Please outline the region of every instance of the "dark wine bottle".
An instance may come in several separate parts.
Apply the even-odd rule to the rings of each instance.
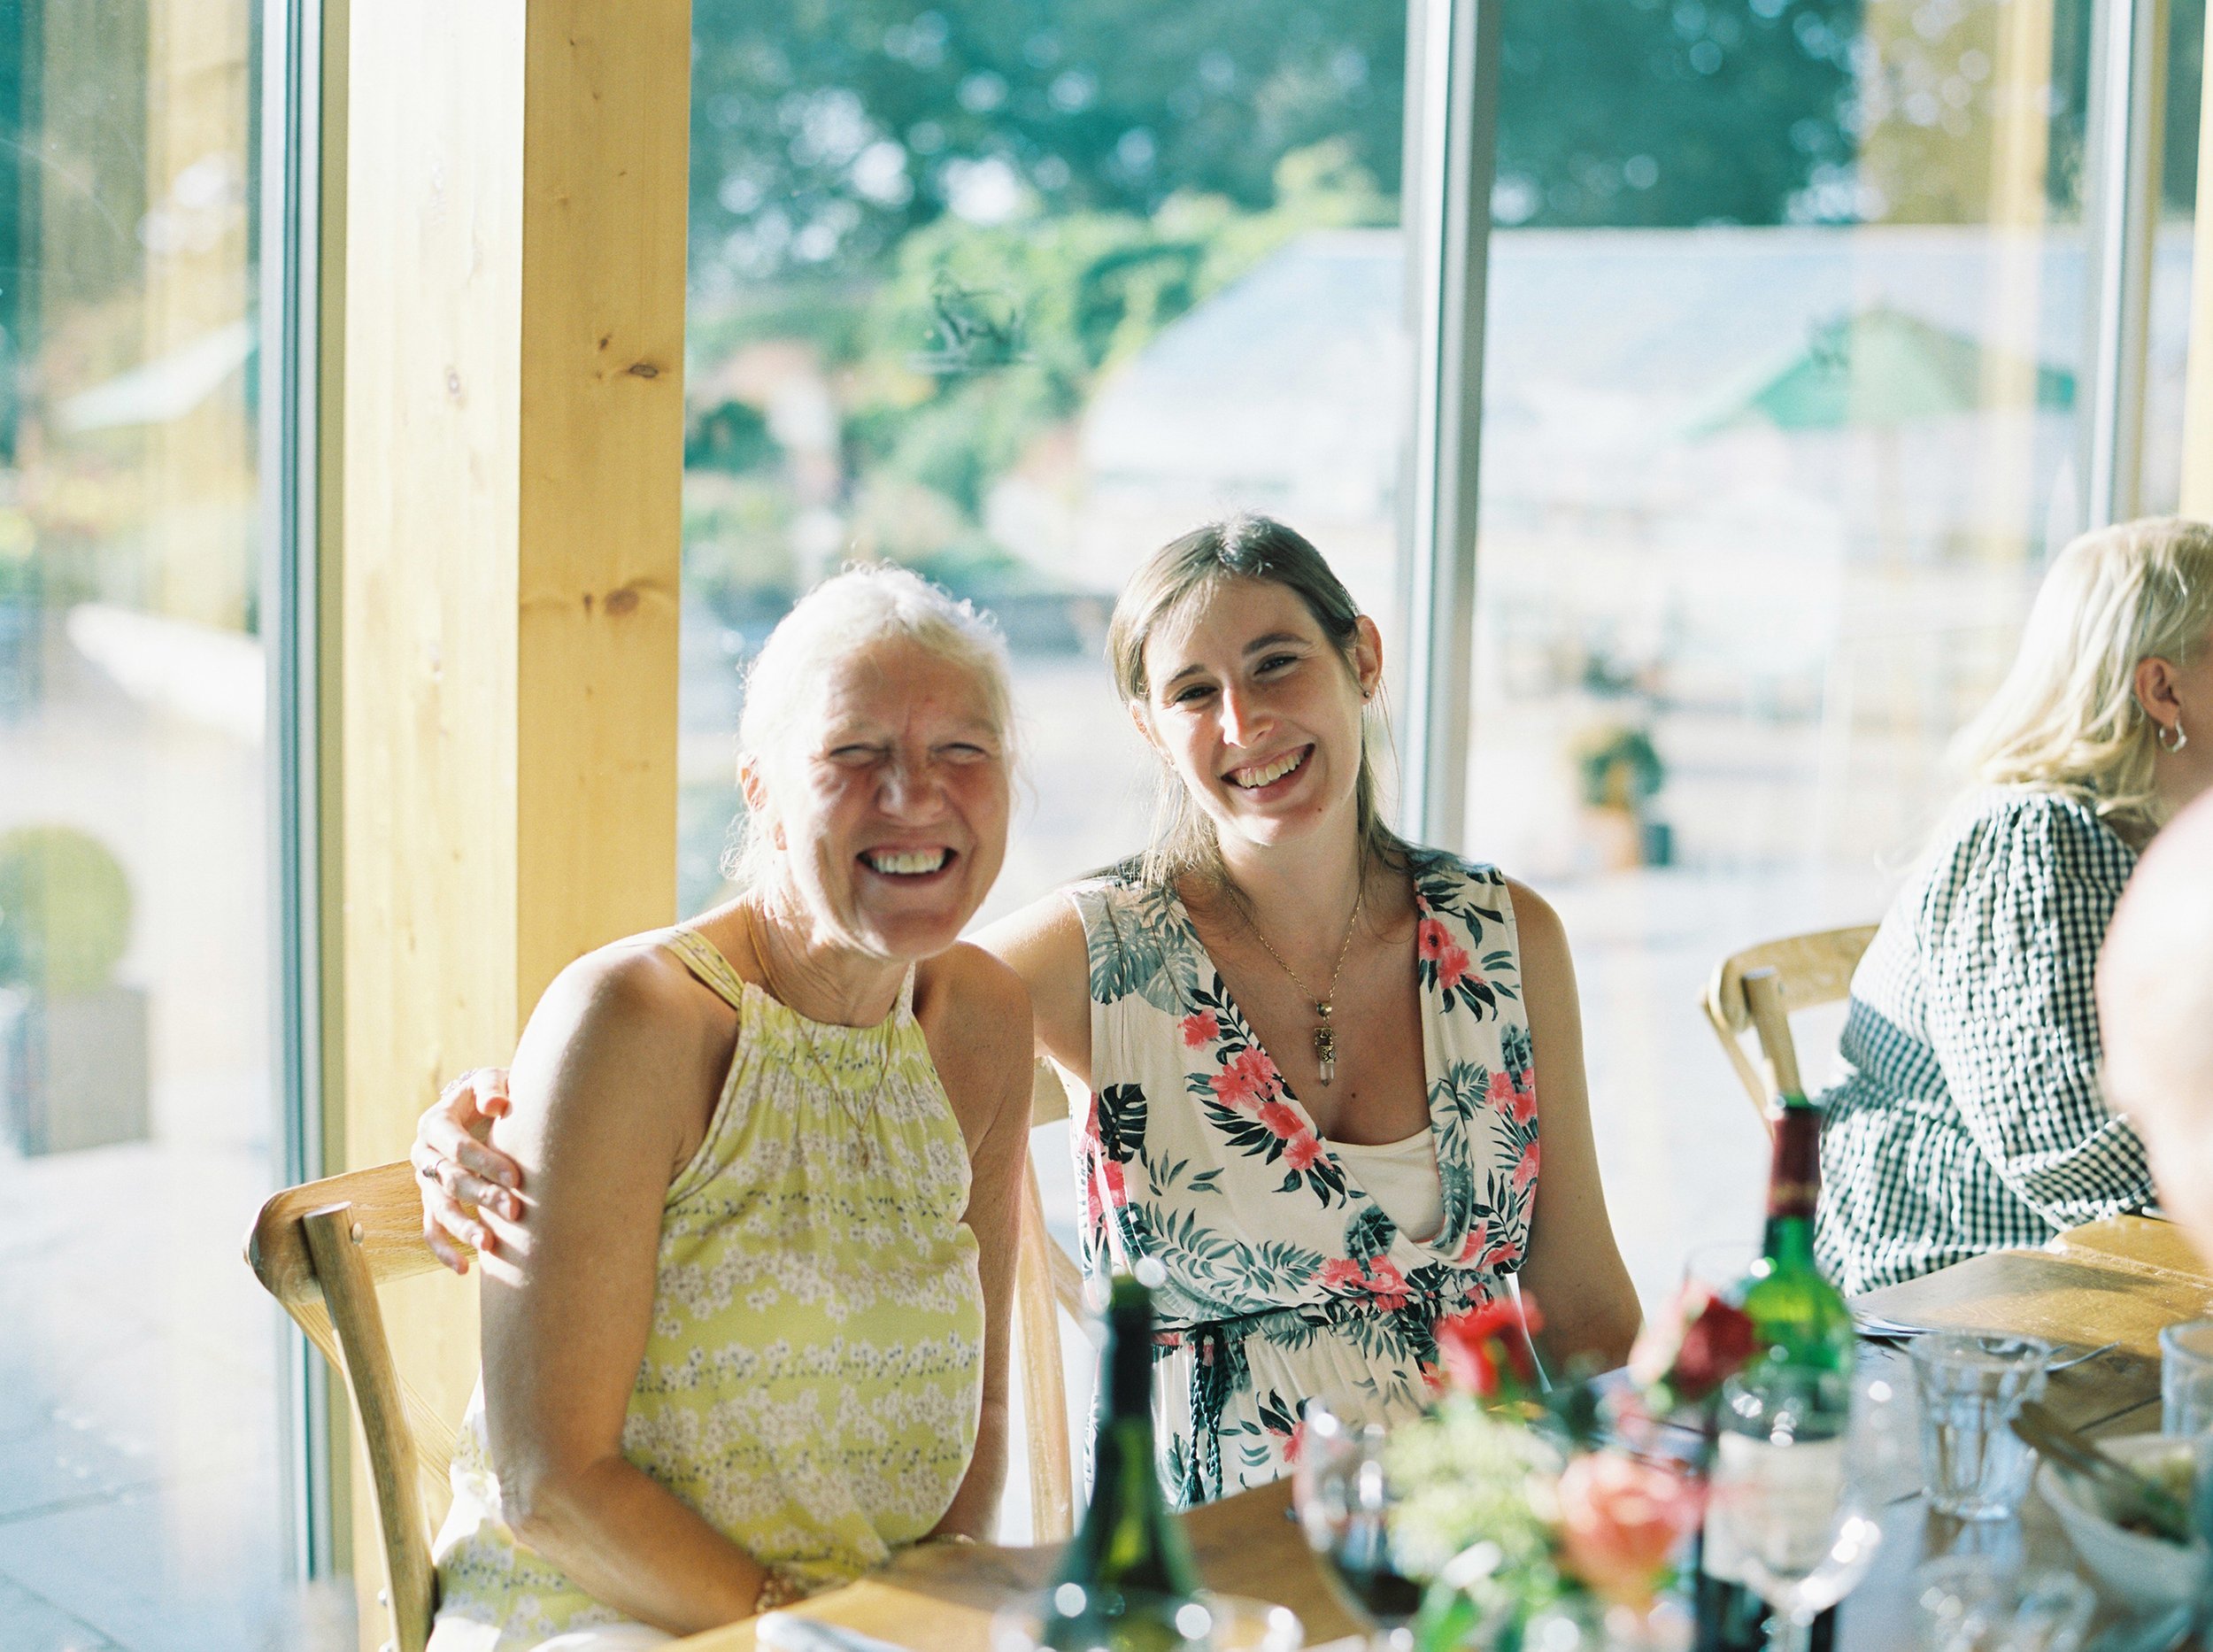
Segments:
[[[1732,1295],[1753,1322],[1755,1362],[1765,1362],[1765,1376],[1790,1387],[1840,1397],[1847,1409],[1856,1344],[1850,1310],[1839,1291],[1821,1274],[1814,1254],[1814,1225],[1818,1197],[1820,1111],[1803,1095],[1786,1035],[1775,1036],[1782,1014],[1779,988],[1770,972],[1746,977],[1745,989],[1774,1069],[1779,1096],[1762,1254]],[[1697,1652],[1760,1652],[1767,1646],[1770,1608],[1739,1576],[1738,1559],[1718,1531],[1710,1525],[1700,1537],[1695,1595]],[[1816,1618],[1812,1639],[1814,1652],[1827,1652],[1833,1640],[1836,1612],[1833,1607]]]
[[[1170,1652],[1211,1646],[1212,1622],[1182,1530],[1169,1518],[1155,1471],[1152,1413],[1153,1308],[1149,1291],[1137,1279],[1122,1276],[1113,1285],[1103,1362],[1104,1415],[1097,1435],[1091,1502],[1044,1607],[1040,1644],[1057,1652]]]

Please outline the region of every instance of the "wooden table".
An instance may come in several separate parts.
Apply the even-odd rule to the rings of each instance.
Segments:
[[[1058,1545],[1036,1548],[935,1546],[906,1552],[881,1571],[809,1601],[799,1610],[806,1616],[855,1629],[919,1652],[989,1652],[991,1617],[1010,1601],[1041,1591],[1059,1570]],[[1282,1480],[1207,1505],[1180,1517],[1207,1584],[1218,1592],[1267,1600],[1290,1607],[1306,1625],[1308,1652],[1361,1633],[1332,1595],[1290,1515],[1290,1484]],[[754,1622],[748,1620],[682,1640],[685,1652],[755,1652]]]
[[[1901,1324],[2033,1335],[2087,1347],[2118,1340],[2115,1350],[2051,1378],[2045,1402],[2065,1420],[2096,1438],[2156,1431],[2160,1426],[2157,1332],[2175,1321],[2213,1313],[2213,1274],[2172,1224],[2152,1218],[2123,1216],[2063,1233],[2042,1249],[1994,1252],[1862,1297],[1856,1305]],[[1918,1495],[1893,1505],[1882,1518],[1885,1539],[1873,1570],[1839,1611],[1839,1652],[1886,1652],[1919,1644],[1912,1575],[1924,1561],[1949,1553],[1988,1553],[1999,1560],[2075,1571],[2090,1583],[2049,1507],[2033,1491],[2017,1521],[1967,1525],[1934,1514]],[[2098,1628],[2120,1615],[2126,1603],[2101,1599]],[[1904,1376],[1904,1356],[1888,1355]]]
[[[2037,1335],[2087,1347],[2118,1339],[2121,1347],[2051,1378],[2046,1402],[2064,1419],[2097,1436],[2153,1431],[2159,1426],[2157,1332],[2168,1323],[2213,1312],[2213,1276],[2170,1224],[2132,1216],[2073,1231],[2044,1249],[1993,1253],[1862,1298],[1866,1308],[1902,1324]],[[1041,1590],[1058,1569],[1058,1548],[935,1548],[908,1552],[882,1571],[806,1602],[802,1612],[921,1652],[988,1652],[991,1614],[1012,1599]],[[2019,1521],[1966,1526],[1930,1512],[1918,1495],[1894,1503],[1882,1518],[1886,1536],[1874,1570],[1841,1610],[1839,1652],[1895,1652],[1918,1644],[1912,1574],[1925,1559],[1962,1550],[2075,1570],[2069,1543],[2049,1510],[2033,1493]],[[1348,1641],[1360,1632],[1336,1601],[1288,1515],[1289,1486],[1284,1482],[1241,1494],[1182,1516],[1201,1571],[1212,1588],[1287,1604],[1305,1622],[1309,1649]],[[682,1640],[686,1652],[755,1652],[753,1625],[749,1620]],[[1869,1356],[1891,1367],[1911,1391],[1903,1354],[1880,1349]],[[2119,1603],[2102,1602],[2101,1622]]]

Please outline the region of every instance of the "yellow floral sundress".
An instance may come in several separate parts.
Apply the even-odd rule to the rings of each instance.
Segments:
[[[981,1404],[984,1313],[974,1234],[960,1223],[971,1185],[967,1147],[913,1014],[911,970],[891,1016],[875,1029],[809,1023],[740,977],[713,943],[681,926],[660,938],[694,975],[737,1009],[736,1050],[703,1144],[669,1187],[663,1209],[650,1338],[628,1405],[623,1453],[759,1562],[785,1566],[819,1587],[850,1580],[926,1534],[948,1509],[974,1449]],[[451,1477],[455,1501],[434,1548],[442,1598],[433,1646],[517,1652],[562,1632],[624,1621],[520,1543],[502,1521],[480,1383],[465,1418]]]

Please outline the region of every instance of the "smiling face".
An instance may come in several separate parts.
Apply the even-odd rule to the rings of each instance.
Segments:
[[[1380,677],[1380,645],[1373,623],[1363,617],[1351,660],[1333,644],[1295,591],[1270,581],[1233,576],[1207,585],[1185,615],[1157,628],[1145,645],[1146,701],[1137,709],[1138,721],[1195,801],[1212,818],[1226,848],[1234,839],[1261,846],[1299,838],[1328,820],[1354,818],[1362,753],[1361,712]]]
[[[784,751],[744,772],[750,805],[761,813],[779,848],[776,866],[821,938],[877,958],[913,962],[950,947],[984,899],[1003,861],[1009,812],[1008,757],[984,687],[969,669],[906,638],[895,637],[837,661]]]

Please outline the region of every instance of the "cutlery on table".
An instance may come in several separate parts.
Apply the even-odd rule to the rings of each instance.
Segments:
[[[2171,1542],[2187,1544],[2194,1540],[2194,1525],[2186,1508],[2171,1494],[2101,1450],[2078,1431],[2065,1424],[2042,1403],[2032,1401],[2022,1403],[2012,1422],[2013,1432],[2052,1463],[2090,1481],[2098,1490],[2109,1518],[2119,1525],[2140,1524],[2152,1534]]]

